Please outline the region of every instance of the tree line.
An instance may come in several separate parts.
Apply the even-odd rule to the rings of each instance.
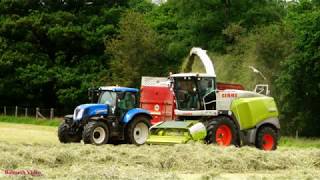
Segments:
[[[141,75],[156,76],[167,76],[169,72],[179,72],[184,59],[191,47],[197,46],[206,49],[228,66],[220,66],[221,76],[219,80],[226,81],[239,82],[248,87],[251,77],[238,68],[251,63],[260,67],[267,77],[281,113],[281,121],[284,134],[292,134],[297,130],[305,136],[320,136],[320,128],[318,108],[320,104],[320,5],[319,1],[305,0],[287,2],[280,0],[203,0],[199,1],[187,0],[170,0],[160,5],[155,5],[146,0],[0,0],[0,104],[9,105],[55,107],[69,113],[78,104],[87,102],[87,88],[105,85],[117,85],[139,87]]]

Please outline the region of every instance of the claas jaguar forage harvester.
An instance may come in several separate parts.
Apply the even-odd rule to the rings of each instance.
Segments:
[[[157,84],[160,86],[167,86],[171,93],[170,96],[174,98],[172,114],[174,121],[167,120],[156,123],[150,128],[150,134],[147,140],[147,144],[165,144],[186,143],[190,141],[201,141],[209,144],[213,143],[225,146],[232,145],[238,146],[245,145],[255,145],[257,148],[265,150],[276,150],[280,132],[280,126],[278,118],[278,111],[274,99],[268,96],[269,93],[267,89],[264,94],[258,92],[232,89],[217,90],[216,75],[213,64],[206,51],[200,48],[192,48],[186,68],[187,73],[171,74],[166,81]],[[155,103],[154,107],[150,106],[143,106],[143,95],[149,93],[157,88],[150,88],[149,92],[146,91],[148,83],[143,83],[145,89],[142,89],[141,99],[142,107],[149,110],[154,118],[160,116],[163,111],[161,108],[166,106],[160,106]],[[190,68],[195,60],[197,55],[206,69],[206,73],[190,73]]]

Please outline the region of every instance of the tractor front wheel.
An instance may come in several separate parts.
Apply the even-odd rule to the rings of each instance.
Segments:
[[[149,130],[150,124],[149,119],[143,116],[137,116],[139,117],[134,118],[132,122],[128,125],[126,133],[127,141],[127,142],[131,144],[141,145],[145,143],[149,135]]]
[[[78,134],[74,134],[76,135],[71,134],[69,125],[67,123],[63,122],[62,125],[61,123],[58,129],[58,137],[60,142],[63,143],[70,143],[74,142],[75,143],[79,143],[81,140],[81,133],[80,135]]]
[[[105,144],[108,142],[109,138],[109,130],[106,124],[100,121],[91,121],[87,124],[85,125],[82,136],[83,136],[83,140],[85,144],[91,144],[100,145]]]
[[[237,129],[235,123],[230,119],[226,117],[221,116],[221,117],[216,118],[208,123],[207,130],[207,135],[206,140],[208,144],[214,143],[222,146],[237,145]]]
[[[260,149],[268,151],[273,150],[275,150],[277,147],[277,135],[276,131],[272,128],[267,126],[260,128],[257,135],[256,143],[256,147]]]

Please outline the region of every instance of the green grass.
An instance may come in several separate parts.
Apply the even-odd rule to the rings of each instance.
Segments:
[[[31,125],[33,124],[18,124],[12,123],[0,122],[0,141],[4,141],[9,143],[22,144],[35,144],[33,143],[45,145],[48,144],[58,144],[59,142],[57,136],[57,127],[53,126]]]
[[[298,139],[291,137],[281,137],[279,144],[280,146],[287,147],[304,148],[320,148],[320,139],[312,138],[298,138]]]
[[[34,125],[51,126],[56,127],[61,123],[61,119],[55,119],[51,120],[47,119],[37,119],[29,117],[22,117],[4,116],[0,116],[0,122],[12,123],[19,124],[30,124]],[[291,137],[281,137],[279,144],[280,146],[285,147],[289,147],[308,148],[320,148],[320,139],[304,138],[298,138],[298,139]]]
[[[61,123],[61,119],[56,119],[56,118],[52,120],[48,119],[39,119],[28,117],[22,117],[4,116],[0,116],[0,122],[14,123],[21,124],[32,124],[36,125],[51,126],[57,126]]]
[[[320,143],[319,140],[300,139],[296,140],[292,138],[283,137],[277,151],[269,152],[262,151],[252,147],[245,146],[241,148],[229,147],[220,147],[212,145],[207,145],[199,143],[181,144],[170,146],[162,145],[145,145],[141,146],[129,145],[105,145],[101,146],[85,145],[83,143],[67,144],[60,144],[57,137],[57,127],[28,125],[24,124],[5,123],[0,122],[0,179],[10,179],[15,178],[26,179],[33,178],[29,175],[11,177],[3,173],[5,169],[26,170],[35,170],[40,171],[43,175],[42,179],[317,179],[320,175],[320,148],[310,147],[310,144]],[[305,141],[308,141],[309,148],[304,148]]]
[[[51,126],[56,127],[61,123],[61,119],[55,119],[51,120],[47,119],[37,119],[29,117],[22,117],[4,116],[0,116],[0,122],[12,123],[19,124],[30,124],[34,125]],[[305,138],[298,138],[298,139],[291,137],[281,137],[279,144],[280,146],[285,147],[289,147],[308,148],[320,148],[320,141],[319,139]]]

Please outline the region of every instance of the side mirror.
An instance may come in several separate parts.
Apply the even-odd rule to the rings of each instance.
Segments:
[[[99,95],[100,97],[100,93],[99,89],[95,88],[89,88],[88,91],[88,98],[91,103],[96,102],[94,101],[98,100]]]
[[[92,88],[89,88],[88,91],[88,99],[91,103],[93,100],[93,96],[92,98],[93,94],[92,90],[93,92]]]

